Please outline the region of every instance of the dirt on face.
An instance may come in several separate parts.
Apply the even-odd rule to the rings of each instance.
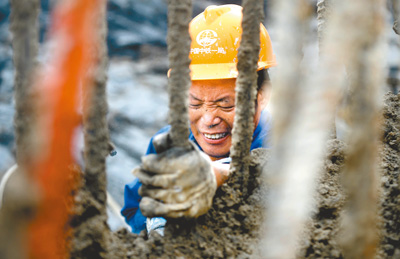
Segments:
[[[168,220],[165,231],[165,236],[161,237],[156,233],[149,238],[144,230],[140,235],[133,234],[124,229],[112,234],[109,240],[107,257],[112,258],[260,258],[257,248],[260,234],[261,224],[265,219],[263,214],[265,210],[263,198],[268,194],[268,173],[262,175],[262,168],[268,161],[268,149],[255,149],[251,154],[250,174],[248,180],[244,185],[239,181],[242,177],[234,176],[218,190],[215,196],[213,206],[207,214],[195,219]],[[342,186],[341,170],[345,162],[345,155],[346,147],[340,140],[330,140],[327,144],[326,159],[320,177],[315,198],[317,206],[307,226],[298,251],[297,258],[343,258],[339,243],[340,221],[346,199]],[[400,125],[400,95],[387,94],[383,111],[384,122],[383,127],[384,136],[381,151],[381,174],[382,192],[380,216],[381,220],[380,229],[381,243],[377,250],[377,258],[398,258],[400,254],[400,218],[399,159],[400,136],[399,131]],[[243,185],[247,186],[247,193],[241,191]]]

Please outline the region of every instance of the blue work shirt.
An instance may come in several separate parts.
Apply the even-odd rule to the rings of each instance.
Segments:
[[[138,190],[142,184],[140,182],[137,177],[135,180],[125,186],[124,197],[125,204],[120,213],[125,217],[126,222],[131,226],[133,233],[139,233],[146,228],[146,217],[142,215],[141,210],[140,212],[139,204],[142,198],[138,193]],[[254,132],[251,146],[250,150],[262,147],[268,147],[268,138],[271,127],[271,117],[268,111],[264,110],[261,114],[259,122]],[[168,125],[156,133],[151,139],[147,150],[146,155],[156,153],[154,148],[153,141],[154,137],[162,133],[170,131],[170,126]],[[193,141],[199,148],[201,150],[201,148],[195,139],[191,131],[190,130],[189,140]]]

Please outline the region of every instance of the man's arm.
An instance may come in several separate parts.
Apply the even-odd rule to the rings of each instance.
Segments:
[[[141,198],[138,193],[138,189],[140,188],[141,184],[136,178],[134,181],[126,185],[124,191],[124,206],[121,211],[121,214],[124,216],[125,220],[131,228],[133,233],[139,234],[141,230],[145,229],[146,217],[143,216],[139,208],[139,204],[141,200]]]

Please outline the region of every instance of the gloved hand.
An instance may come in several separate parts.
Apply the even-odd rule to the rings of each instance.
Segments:
[[[152,141],[158,154],[151,154],[142,158],[142,163],[140,167],[134,170],[134,174],[139,178],[143,185],[139,188],[139,193],[143,198],[139,205],[143,215],[147,217],[154,217],[159,216],[172,218],[185,217],[197,217],[206,213],[212,205],[212,200],[217,188],[216,179],[212,167],[210,158],[206,154],[202,152],[192,142],[189,148],[175,147],[171,147],[170,142],[169,134],[163,134],[158,136]]]

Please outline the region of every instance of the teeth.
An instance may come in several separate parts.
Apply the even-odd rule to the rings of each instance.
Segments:
[[[222,138],[226,136],[226,133],[212,134],[208,134],[204,133],[204,135],[206,138],[213,139],[218,139]]]

